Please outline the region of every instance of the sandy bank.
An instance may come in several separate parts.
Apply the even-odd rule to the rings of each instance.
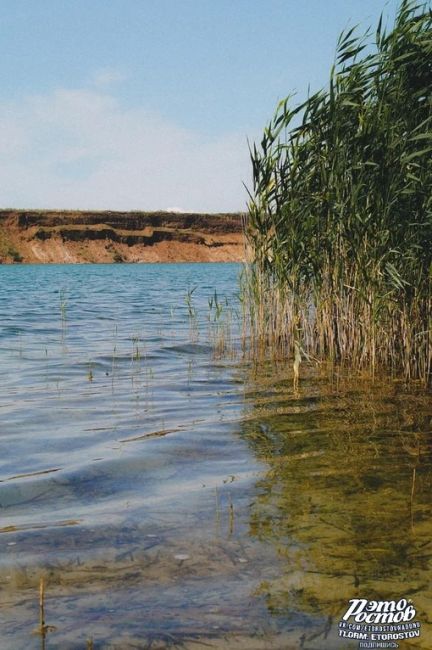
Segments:
[[[5,263],[98,263],[125,262],[223,262],[242,261],[245,257],[242,227],[242,217],[241,213],[210,214],[155,212],[70,211],[40,210],[0,210],[0,262]]]

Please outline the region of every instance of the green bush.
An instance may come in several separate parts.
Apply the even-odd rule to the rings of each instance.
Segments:
[[[22,256],[17,250],[13,248],[9,248],[8,253],[8,254],[12,259],[14,263],[20,263],[23,261],[23,257]]]

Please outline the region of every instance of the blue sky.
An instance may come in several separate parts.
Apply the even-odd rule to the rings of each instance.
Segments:
[[[246,197],[242,182],[249,184],[250,171],[246,139],[256,140],[271,115],[278,100],[295,91],[301,96],[326,84],[340,30],[360,22],[361,30],[376,24],[381,11],[392,20],[398,1],[389,0],[386,5],[378,0],[136,0],[15,0],[3,3],[0,12],[0,207],[119,209],[175,209],[213,211],[245,209]]]

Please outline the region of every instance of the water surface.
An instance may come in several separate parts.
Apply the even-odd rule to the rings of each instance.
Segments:
[[[293,392],[290,364],[255,366],[234,353],[238,310],[238,265],[185,265],[4,266],[0,268],[1,440],[0,473],[0,585],[2,649],[83,648],[91,637],[96,648],[193,647],[315,649],[357,648],[357,643],[338,638],[338,623],[351,598],[412,599],[422,626],[422,636],[399,647],[432,647],[431,616],[431,402],[422,390],[395,383],[348,382],[331,378],[320,368],[303,368],[299,392]],[[38,586],[41,575],[46,581],[46,621],[55,628],[44,639],[32,634],[38,623]]]

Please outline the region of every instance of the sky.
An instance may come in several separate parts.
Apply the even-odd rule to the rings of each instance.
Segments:
[[[340,31],[358,24],[361,33],[370,25],[376,26],[381,12],[391,25],[399,1],[361,0],[1,0],[0,7],[0,203],[1,208],[152,210],[169,209],[204,212],[244,211],[247,201],[246,186],[251,187],[248,142],[257,142],[278,101],[295,92],[298,100],[326,85]]]

